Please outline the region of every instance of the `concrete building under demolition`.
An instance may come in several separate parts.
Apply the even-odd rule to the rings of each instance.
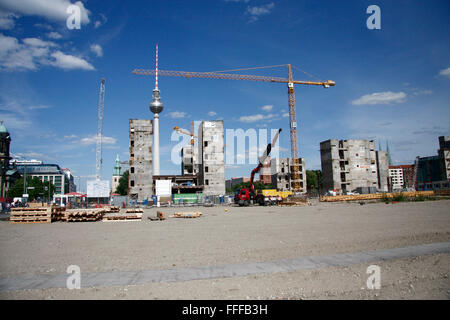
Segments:
[[[321,160],[323,184],[324,190],[335,190],[343,192],[354,191],[361,193],[372,193],[378,190],[383,191],[387,191],[388,172],[389,166],[387,153],[383,151],[376,152],[375,145],[373,140],[342,140],[330,139],[320,143]]]
[[[198,149],[193,146],[186,146],[182,148],[181,153],[181,174],[184,175],[197,175],[198,171]]]
[[[214,121],[202,121],[198,130],[198,165],[199,183],[204,186],[204,193],[206,196],[211,195],[225,195],[225,170],[224,147],[224,124],[223,120],[216,120]]]
[[[293,161],[289,158],[275,158],[271,160],[272,187],[277,189],[279,191],[291,191],[293,188],[293,176],[292,178],[293,166],[295,165],[299,166],[299,177],[295,180],[300,182],[300,193],[307,193],[306,173],[305,158],[298,158]]]
[[[153,130],[153,124],[152,120],[140,119],[129,119],[130,158],[129,161],[130,165],[129,180],[129,194],[130,198],[139,202],[151,199],[153,193],[152,190],[153,183],[152,176],[153,171],[152,164],[152,152]]]

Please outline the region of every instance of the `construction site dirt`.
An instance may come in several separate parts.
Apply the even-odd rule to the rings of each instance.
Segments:
[[[56,222],[44,224],[13,224],[0,220],[0,299],[445,299],[450,299],[450,200],[390,203],[379,202],[362,205],[358,203],[313,203],[309,206],[291,207],[243,207],[225,206],[185,208],[202,214],[195,219],[181,219],[171,218],[176,212],[183,212],[182,208],[159,208],[145,209],[141,221],[121,222]],[[74,265],[80,268],[81,289],[66,288],[67,268]],[[379,267],[379,289],[370,289],[368,268],[371,264]],[[166,219],[153,221],[147,218],[156,216],[158,211],[163,212]]]

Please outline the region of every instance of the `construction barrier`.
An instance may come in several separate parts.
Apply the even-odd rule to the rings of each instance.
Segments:
[[[368,200],[388,198],[392,198],[398,196],[410,197],[429,196],[434,196],[436,192],[432,191],[418,191],[414,192],[390,193],[361,194],[363,195],[346,195],[328,196],[324,196],[320,198],[320,202],[332,202],[347,201]]]

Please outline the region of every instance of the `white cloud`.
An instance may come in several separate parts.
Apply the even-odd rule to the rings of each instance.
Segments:
[[[273,109],[273,105],[266,105],[261,108],[263,111],[267,111],[268,112],[272,110]]]
[[[210,116],[214,116],[218,114],[217,113],[213,111],[212,111],[208,112],[209,117]]]
[[[65,134],[64,139],[74,139],[78,138],[78,136],[74,134],[70,134],[72,135],[66,135]]]
[[[49,63],[53,66],[68,70],[74,69],[93,70],[94,70],[94,67],[84,59],[71,55],[69,55],[65,54],[60,51],[57,51],[51,54],[51,55],[55,60]]]
[[[444,69],[439,72],[439,75],[442,76],[449,78],[450,78],[450,67],[445,69]]]
[[[290,116],[288,112],[284,113],[283,112],[282,117],[289,117]]]
[[[95,53],[97,56],[98,57],[102,57],[103,55],[103,50],[101,46],[97,44],[92,44],[90,47],[91,51]]]
[[[40,66],[53,66],[65,69],[75,69],[94,70],[93,66],[83,59],[75,56],[65,54],[60,51],[53,51],[59,46],[52,41],[46,41],[36,38],[26,38],[21,41],[17,38],[6,36],[0,33],[0,70],[5,70],[9,71],[14,70],[18,71],[31,70],[36,70]]]
[[[167,115],[170,117],[174,119],[179,118],[183,118],[187,116],[188,115],[184,112],[174,111],[176,112],[171,112]]]
[[[25,38],[21,41],[25,44],[34,47],[52,47],[57,46],[56,44],[50,41],[44,41],[40,39],[36,38]]]
[[[405,102],[406,94],[403,92],[393,92],[390,91],[386,92],[381,92],[369,94],[363,96],[351,102],[354,105],[366,105],[389,104],[396,104]]]
[[[267,121],[272,119],[276,116],[273,114],[269,114],[265,115],[261,114],[254,114],[256,115],[242,116],[239,119],[240,122],[250,123],[260,121]]]
[[[57,32],[50,32],[46,34],[48,38],[54,39],[58,39],[62,38],[62,35]]]
[[[92,135],[81,139],[79,142],[81,144],[85,146],[96,144],[98,139],[97,135]],[[102,136],[102,144],[107,144],[112,145],[116,144],[117,140],[116,139],[112,137]]]
[[[6,13],[0,12],[0,29],[9,30],[13,29],[15,25],[15,20],[18,16],[12,13]]]
[[[68,16],[67,9],[70,5],[76,5],[80,8],[81,16],[81,23],[86,24],[90,22],[89,17],[90,11],[85,8],[83,3],[79,1],[72,3],[68,0],[19,0],[21,1],[13,0],[2,0],[0,3],[0,10],[4,12],[27,16],[39,16],[54,21],[66,21]]]
[[[264,5],[251,7],[247,7],[246,14],[250,15],[250,19],[249,22],[254,22],[258,20],[260,16],[269,14],[273,8],[274,7],[274,3],[272,2]]]
[[[94,28],[98,28],[99,27],[108,21],[107,20],[107,19],[105,15],[101,14],[100,15],[102,21],[99,20],[95,21],[94,26]]]
[[[29,106],[28,109],[31,110],[35,110],[48,109],[52,107],[45,105],[32,105],[34,106]]]

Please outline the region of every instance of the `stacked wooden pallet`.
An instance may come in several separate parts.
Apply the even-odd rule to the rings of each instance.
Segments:
[[[202,216],[202,213],[200,212],[177,212],[170,216],[172,218],[196,218]]]
[[[144,209],[142,208],[128,208],[130,209],[126,209],[126,213],[144,213]]]
[[[27,207],[25,208],[12,208],[10,216],[10,223],[14,224],[25,223],[51,223],[52,219],[52,215],[51,208],[33,208]]]
[[[128,214],[110,215],[104,215],[102,219],[102,221],[141,221],[142,219],[142,213],[137,213],[133,215]]]
[[[402,195],[402,196],[407,197],[434,196],[434,191],[417,191],[415,192],[389,193],[361,194],[363,195],[348,195],[328,196],[324,196],[319,200],[322,201],[327,202],[348,201],[363,200],[382,199],[386,197],[391,198]]]
[[[63,221],[72,222],[88,222],[97,221],[101,220],[105,212],[105,209],[99,208],[95,208],[97,209],[70,209],[66,211],[65,218]]]
[[[63,207],[52,206],[50,210],[51,210],[51,218],[52,222],[57,221],[64,221],[66,216],[66,209],[67,208]]]
[[[105,207],[106,212],[108,212],[115,213],[120,212],[120,207],[118,206],[109,206]]]

